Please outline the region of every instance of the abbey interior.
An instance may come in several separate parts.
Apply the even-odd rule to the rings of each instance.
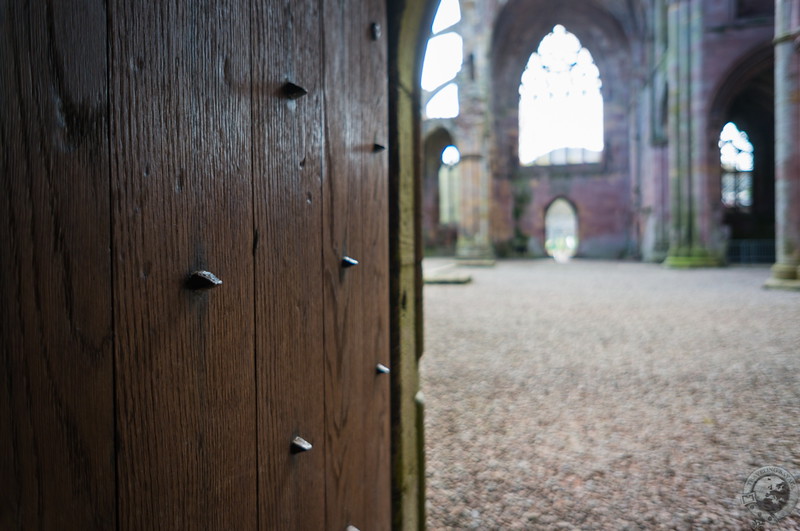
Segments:
[[[800,259],[800,103],[798,1],[786,0],[627,1],[619,0],[497,0],[480,2],[461,0],[455,17],[433,26],[426,63],[434,60],[431,45],[453,35],[463,44],[461,57],[448,75],[423,85],[423,136],[424,140],[423,235],[427,252],[477,259],[510,256],[545,256],[560,246],[571,255],[592,258],[633,258],[679,267],[716,266],[732,263],[773,263],[769,284],[791,285],[798,277]],[[441,153],[452,144],[458,151],[457,161],[442,161]]]

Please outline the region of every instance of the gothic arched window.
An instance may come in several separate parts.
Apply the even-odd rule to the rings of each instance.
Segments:
[[[577,37],[560,25],[556,25],[551,32],[542,39],[536,52],[532,54],[521,77],[519,111],[519,160],[522,165],[556,165],[593,163],[600,162],[604,145],[603,130],[603,103],[599,71],[589,51],[583,47]]]
[[[453,81],[462,67],[463,61],[463,38],[456,32],[449,29],[461,20],[460,8],[458,0],[441,0],[432,25],[432,36],[428,41],[422,67],[421,85],[424,91],[430,95],[425,108],[425,118],[453,118],[459,114],[458,91],[458,85]]]
[[[753,188],[752,175],[754,164],[754,149],[747,134],[739,129],[733,122],[728,122],[722,129],[719,140],[720,160],[722,168],[721,199],[725,207],[746,210],[752,205],[752,192]]]

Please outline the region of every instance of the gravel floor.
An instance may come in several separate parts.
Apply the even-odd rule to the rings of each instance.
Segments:
[[[779,465],[800,478],[800,293],[762,290],[768,268],[737,268],[677,271],[642,263],[577,261],[564,265],[543,261],[502,261],[494,268],[468,268],[472,284],[425,286],[425,353],[420,370],[426,403],[427,521],[429,529],[750,529],[752,516],[739,499],[749,473],[765,465]],[[800,529],[800,506],[789,516],[766,529]]]

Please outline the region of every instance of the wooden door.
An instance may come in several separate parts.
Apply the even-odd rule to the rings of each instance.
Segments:
[[[113,340],[107,93],[106,14],[102,2],[16,2],[8,0],[0,4],[0,285],[0,529],[106,529],[115,527],[115,492]]]
[[[386,529],[390,526],[389,377],[376,367],[389,364],[388,296],[387,119],[385,8],[383,0],[255,0],[134,2],[81,0],[29,6],[8,0],[2,2],[2,90],[2,170],[0,280],[3,300],[0,383],[0,516],[1,529],[346,529]],[[192,279],[198,271],[214,274],[221,285]],[[312,448],[291,445],[298,436]]]
[[[253,76],[254,185],[255,223],[258,239],[254,249],[256,264],[255,289],[256,293],[258,410],[259,474],[261,529],[326,529],[324,505],[325,476],[324,357],[324,326],[322,296],[322,201],[324,129],[322,71],[322,40],[319,2],[307,0],[289,2],[253,3],[251,23],[261,30],[252,32]],[[313,446],[308,452],[290,444],[298,436]]]
[[[256,472],[257,468],[255,351],[251,105],[247,0],[135,2],[109,1],[110,18],[112,194],[118,451],[119,529],[252,529],[256,518]],[[189,277],[194,271],[209,271],[223,282],[211,290],[189,286]]]
[[[382,32],[384,21],[383,3],[374,1],[326,2],[324,10],[326,122],[326,172],[323,215],[324,233],[325,345],[325,402],[327,455],[326,470],[327,521],[331,529],[340,529],[350,525],[363,530],[381,527],[381,516],[390,513],[390,501],[382,487],[389,485],[389,378],[375,369],[379,363],[388,366],[388,247],[387,162],[385,149],[388,132],[387,122],[386,47]],[[357,259],[358,266],[342,269],[342,257]]]

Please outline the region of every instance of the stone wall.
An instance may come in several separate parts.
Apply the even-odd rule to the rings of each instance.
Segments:
[[[758,224],[761,237],[772,230],[767,221],[775,215],[772,192],[774,150],[772,67],[774,24],[772,0],[659,0],[632,2],[617,0],[489,0],[482,2],[462,0],[463,22],[457,27],[464,40],[464,56],[473,58],[458,80],[468,86],[461,115],[454,121],[454,135],[487,160],[474,168],[488,173],[488,186],[473,186],[464,201],[474,212],[480,204],[488,219],[488,237],[496,254],[537,256],[543,254],[545,209],[557,197],[567,198],[577,209],[581,244],[578,256],[611,258],[630,257],[659,262],[671,255],[702,254],[706,265],[723,262],[727,235],[733,232],[731,214],[723,209],[720,198],[719,131],[728,120],[747,122],[757,148],[760,203],[747,223]],[[518,160],[518,114],[520,78],[530,55],[555,24],[563,24],[591,52],[603,82],[605,151],[601,163],[568,166],[522,167]]]

